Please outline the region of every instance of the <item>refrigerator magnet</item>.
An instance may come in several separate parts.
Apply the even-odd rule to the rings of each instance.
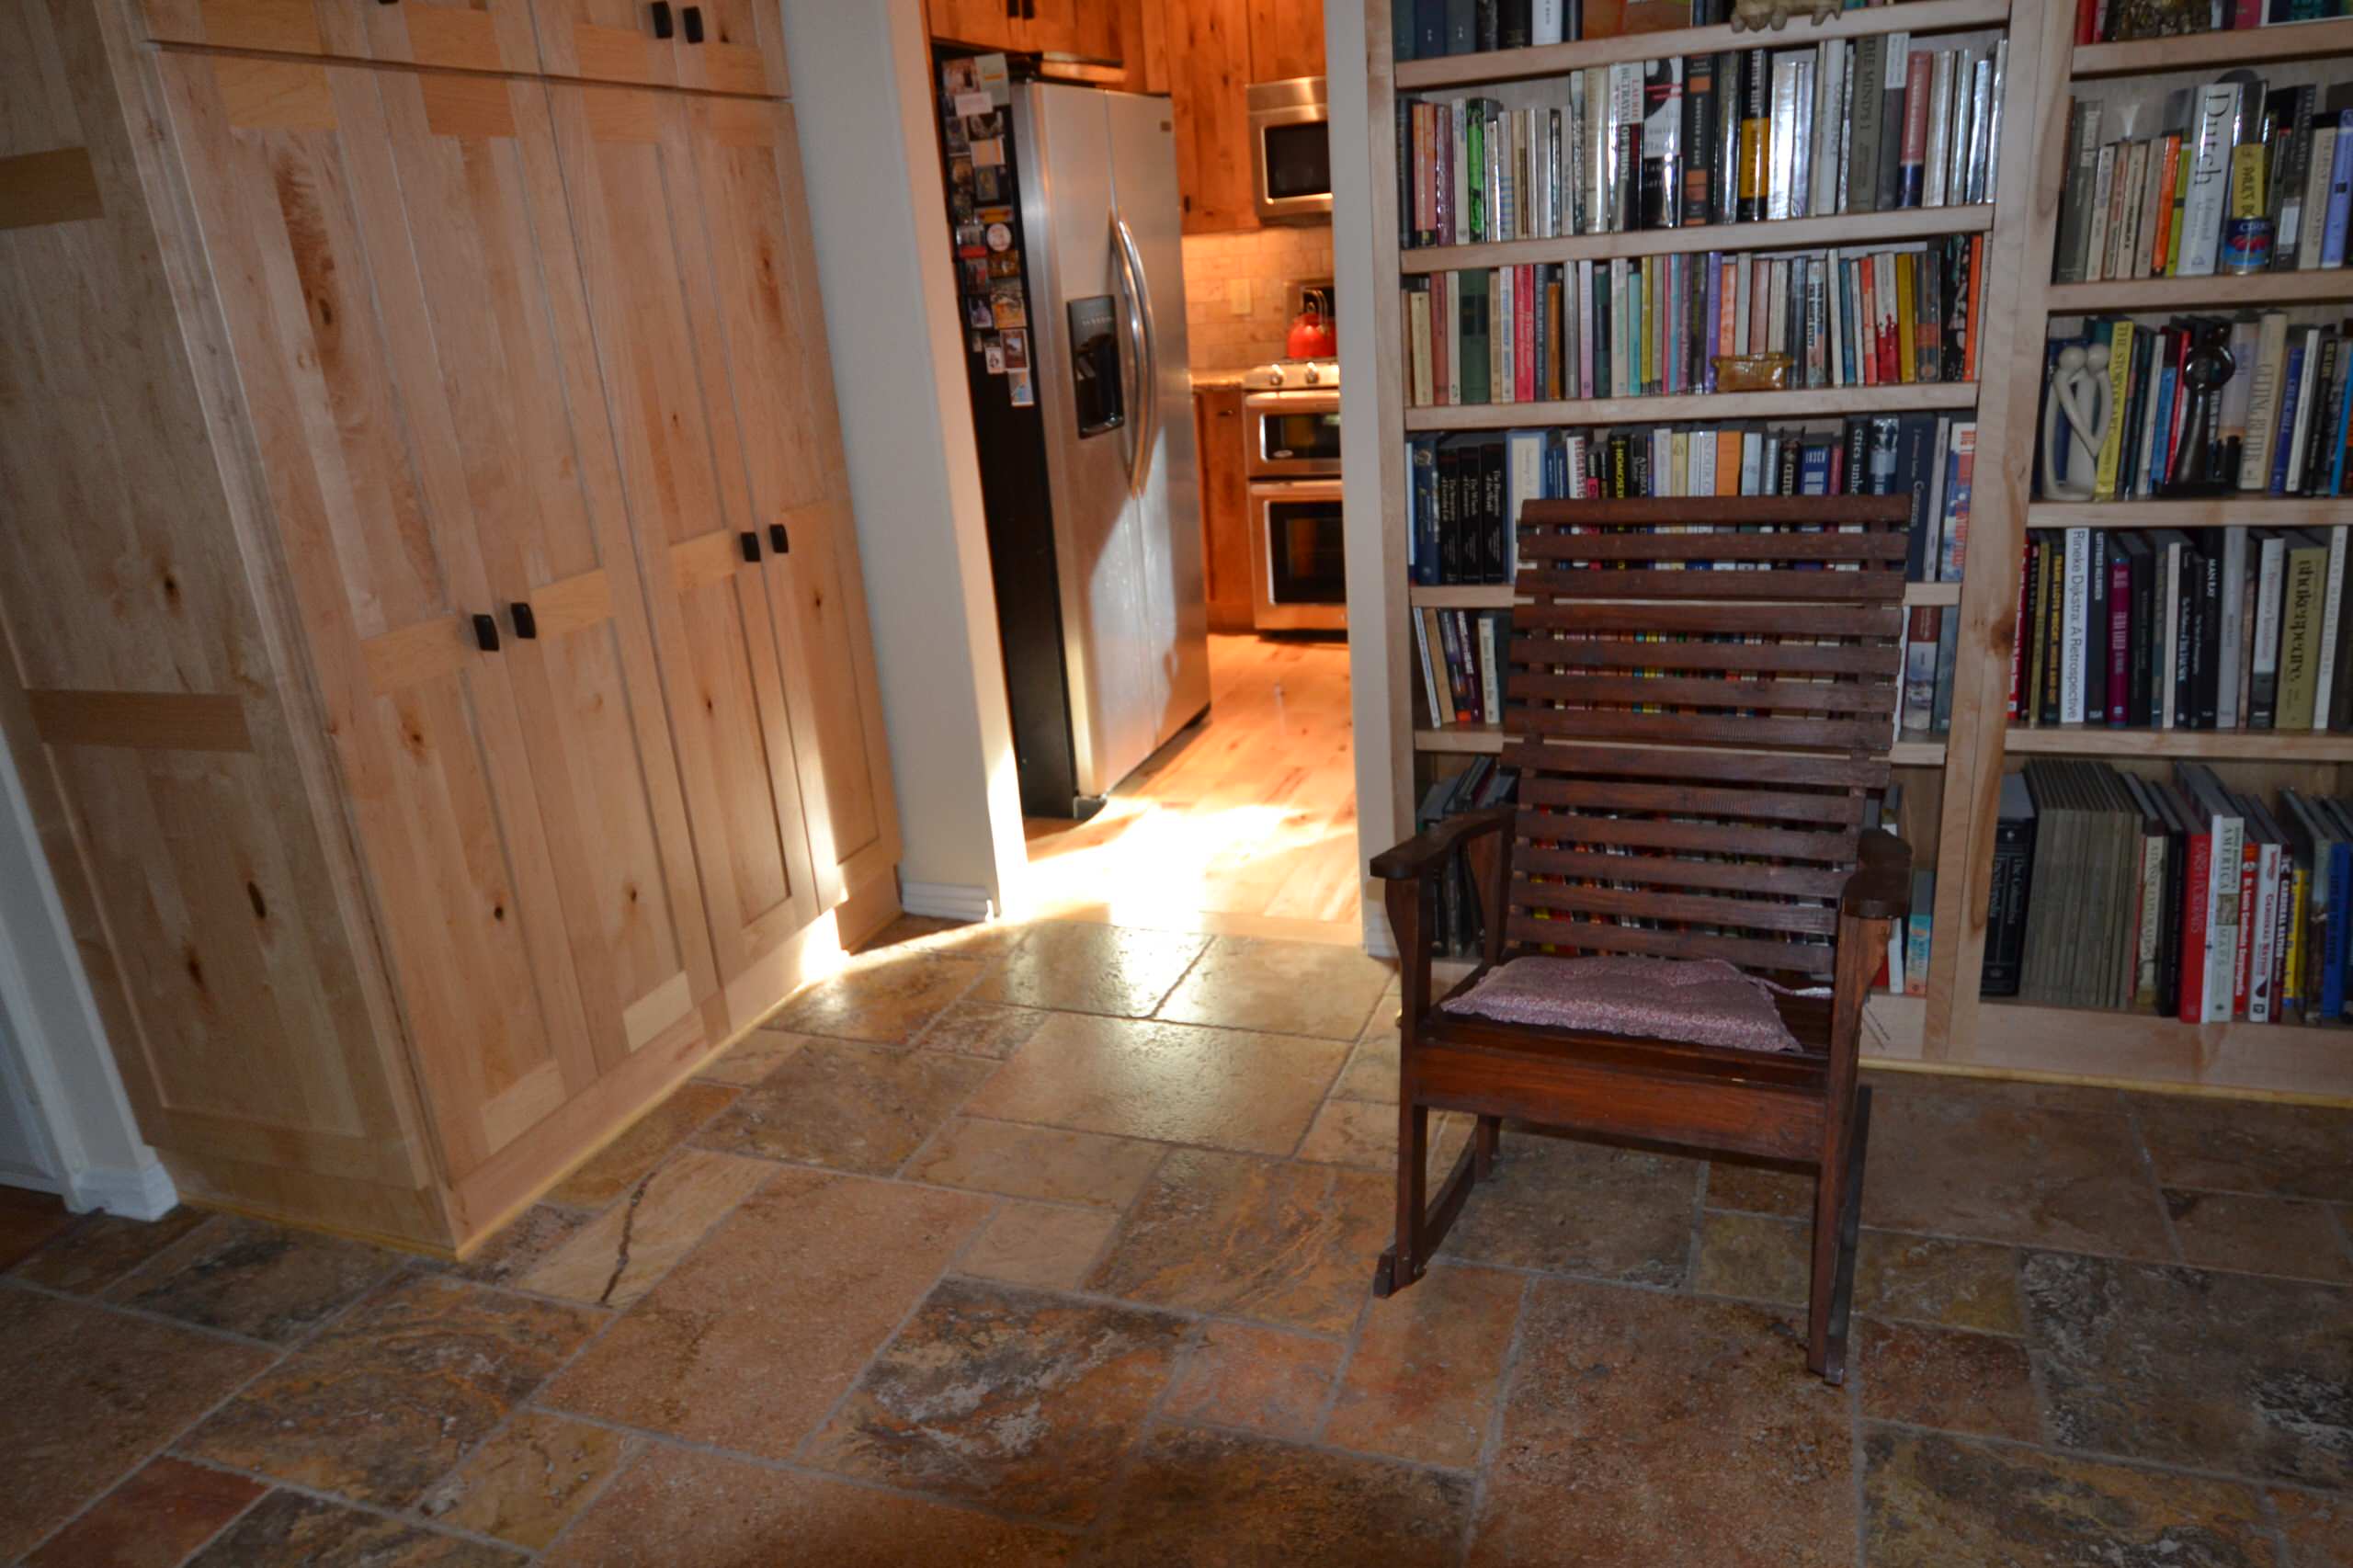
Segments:
[[[1011,228],[1004,222],[990,222],[985,227],[984,233],[985,243],[989,251],[1002,253],[1009,250],[1014,243]]]
[[[1003,333],[1000,340],[1004,366],[1009,371],[1027,371],[1029,368],[1026,330],[1017,329]]]
[[[1035,394],[1030,371],[1007,371],[1008,392],[1012,406],[1027,407],[1035,405]]]
[[[953,98],[954,114],[961,119],[986,118],[993,113],[995,106],[986,93],[974,90],[956,92]]]
[[[1026,302],[1019,284],[999,283],[993,290],[990,301],[994,324],[998,330],[1027,327]]]
[[[1002,200],[1005,193],[1002,167],[990,166],[975,170],[975,189],[978,199],[984,202],[995,202]]]
[[[994,326],[994,316],[991,299],[983,295],[972,295],[966,301],[968,326],[975,331],[986,331]]]
[[[1000,338],[984,339],[983,353],[986,369],[990,375],[1006,374],[1008,363]]]
[[[968,257],[961,260],[962,286],[965,292],[985,296],[990,285],[990,271],[986,259],[980,257]],[[985,306],[984,298],[981,302]]]
[[[973,166],[999,165],[1004,163],[1002,139],[995,137],[973,137],[971,142],[971,156]]]

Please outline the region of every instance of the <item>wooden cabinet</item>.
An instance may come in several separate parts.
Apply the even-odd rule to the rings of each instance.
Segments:
[[[0,60],[0,160],[36,151],[65,165],[82,196],[0,233],[0,384],[45,390],[0,407],[0,493],[10,514],[74,522],[0,532],[0,709],[142,1125],[189,1196],[446,1251],[494,1225],[805,978],[811,960],[894,913],[897,830],[790,108],[771,100],[283,56],[284,50],[146,49],[114,7],[32,6],[33,47]],[[210,26],[233,6],[172,13]]]
[[[1015,51],[1024,48],[1020,0],[928,0],[928,26],[932,37],[968,45],[979,50]]]
[[[1254,629],[1255,618],[1243,411],[1244,390],[1238,387],[1207,388],[1195,393],[1196,433],[1210,630],[1215,632],[1248,632]]]
[[[1171,94],[1185,233],[1257,228],[1248,148],[1245,90],[1249,76],[1249,0],[1197,0],[1166,8]]]
[[[1262,82],[1324,74],[1324,13],[1319,0],[1249,0],[1250,81]]]
[[[1123,59],[1122,6],[1136,0],[928,0],[928,24],[931,36],[983,50],[1073,55],[1087,61],[1118,62]]]
[[[373,0],[140,0],[151,36],[160,40],[225,48],[474,69],[530,73],[540,69],[529,0],[404,0],[393,6]]]

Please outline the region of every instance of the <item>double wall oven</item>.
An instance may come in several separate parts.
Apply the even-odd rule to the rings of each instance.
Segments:
[[[1248,373],[1244,401],[1246,478],[1252,536],[1255,624],[1261,630],[1339,630],[1346,626],[1338,378],[1336,361],[1284,361]]]

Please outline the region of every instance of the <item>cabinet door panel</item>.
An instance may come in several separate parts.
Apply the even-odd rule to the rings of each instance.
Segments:
[[[1262,82],[1324,74],[1324,19],[1321,0],[1249,0],[1250,81]]]
[[[376,0],[141,0],[150,36],[162,40],[229,48],[533,74],[540,68],[529,0],[404,0],[382,5]]]
[[[1183,231],[1188,233],[1257,228],[1247,136],[1246,87],[1250,73],[1248,19],[1245,0],[1195,0],[1168,8],[1166,21],[1179,184],[1183,195]]]
[[[766,547],[780,525],[790,550],[767,561],[770,608],[779,644],[820,902],[830,907],[872,863],[896,860],[896,826],[814,256],[811,246],[795,119],[790,105],[704,99],[689,108],[704,213],[710,228],[721,336],[732,397],[744,429],[764,433],[745,446],[752,519]]]
[[[681,85],[721,92],[783,97],[789,88],[779,12],[774,0],[692,0],[701,12],[705,40],[699,44],[686,42],[681,32],[677,66]]]
[[[748,974],[818,912],[785,689],[764,567],[742,549],[753,526],[742,437],[728,385],[728,349],[719,324],[686,97],[622,88],[558,85],[551,88],[562,161],[635,534],[722,984]],[[786,430],[763,427],[759,444],[791,438]]]
[[[932,0],[928,9],[931,36],[983,49],[1010,50],[1021,47],[1017,0]]]
[[[650,0],[529,0],[536,18],[542,71],[554,76],[647,85],[676,85],[679,79],[679,37],[675,28],[669,40],[656,38]],[[673,0],[673,16],[682,7]]]

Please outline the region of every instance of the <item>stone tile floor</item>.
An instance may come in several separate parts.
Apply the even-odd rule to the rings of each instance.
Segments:
[[[188,1210],[151,1227],[0,1199],[0,1561],[42,1568],[486,1568],[490,1565],[1407,1564],[2101,1565],[2121,1568],[2353,1565],[2353,1113],[1879,1074],[1853,1377],[1835,1391],[1804,1375],[1792,1312],[1804,1290],[1806,1181],[1507,1131],[1500,1177],[1477,1192],[1429,1278],[1387,1303],[1367,1289],[1390,1222],[1395,1003],[1387,970],[1347,950],[1068,924],[983,930],[903,920],[855,963],[670,1096],[476,1257],[451,1267]]]

